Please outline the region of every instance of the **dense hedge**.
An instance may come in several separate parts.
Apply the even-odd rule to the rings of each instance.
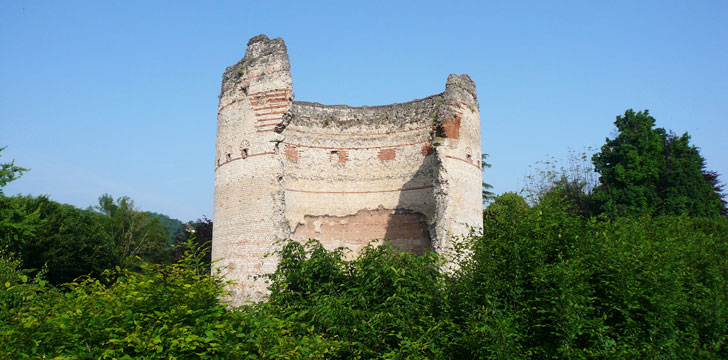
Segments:
[[[452,256],[461,260],[456,268],[440,272],[443,259],[432,254],[416,257],[387,247],[369,248],[359,257],[348,262],[342,250],[328,251],[316,242],[283,244],[280,265],[272,277],[270,301],[229,310],[218,300],[224,281],[206,274],[194,252],[189,252],[179,264],[107,272],[98,279],[82,279],[58,289],[23,273],[15,260],[4,254],[0,266],[0,358],[152,358],[340,358],[400,358],[515,359],[528,358],[607,359],[728,358],[728,219],[671,217],[587,220],[570,214],[559,201],[545,201],[532,209],[513,196],[501,196],[485,213],[483,233],[462,239]]]
[[[484,236],[473,243],[472,254],[448,282],[448,294],[453,311],[449,318],[459,326],[461,343],[451,348],[454,357],[503,358],[728,358],[728,222],[725,218],[715,219],[681,217],[625,218],[614,221],[584,220],[563,210],[563,204],[547,202],[532,209],[521,206],[506,206],[494,212],[486,211]]]
[[[4,287],[0,295],[0,359],[49,358],[87,359],[103,358],[254,359],[262,357],[287,359],[294,358],[322,358],[339,343],[327,340],[310,330],[293,316],[285,319],[273,317],[264,304],[228,310],[218,299],[222,292],[222,281],[200,271],[206,267],[195,254],[188,252],[178,264],[144,268],[139,273],[120,269],[104,273],[104,279],[84,279],[59,288],[50,287],[44,280],[30,279],[18,269],[19,264],[5,257],[0,260],[0,286]]]

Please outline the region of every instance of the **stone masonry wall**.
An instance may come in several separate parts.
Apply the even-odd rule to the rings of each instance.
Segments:
[[[283,196],[282,161],[279,155],[278,141],[281,135],[273,131],[275,126],[282,122],[283,114],[289,111],[293,97],[289,62],[285,45],[282,39],[269,40],[266,36],[258,36],[249,41],[245,57],[239,62],[225,71],[218,110],[217,146],[213,225],[212,257],[220,260],[217,264],[228,278],[237,281],[238,285],[229,288],[232,303],[238,304],[245,300],[261,299],[266,286],[262,279],[253,279],[253,275],[275,271],[276,263],[273,258],[263,256],[273,250],[275,242],[288,236],[282,227],[283,221]]]
[[[341,246],[351,248],[353,255],[373,240],[387,238],[404,250],[421,252],[431,248],[429,219],[433,218],[435,211],[433,179],[436,174],[434,156],[426,150],[431,143],[437,96],[404,104],[370,107],[327,106],[294,101],[292,109],[293,119],[283,133],[287,137],[283,142],[287,148],[297,148],[297,158],[286,157],[284,176],[286,180],[286,218],[291,228],[291,237],[295,240],[304,241],[309,238],[321,240],[326,248],[332,249]]]
[[[293,101],[289,62],[284,42],[261,35],[250,40],[245,58],[225,71],[219,105],[215,186],[213,257],[225,275],[239,284],[230,288],[232,305],[264,299],[267,285],[255,276],[275,270],[276,258],[263,256],[275,250],[277,240],[289,238],[299,241],[318,238],[327,248],[348,247],[352,257],[373,240],[386,239],[405,251],[419,254],[429,250],[444,252],[449,248],[451,237],[464,234],[472,227],[481,227],[480,123],[475,85],[467,75],[450,75],[444,93],[406,103],[381,106],[354,107]]]

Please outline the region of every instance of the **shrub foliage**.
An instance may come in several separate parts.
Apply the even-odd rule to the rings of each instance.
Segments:
[[[116,269],[96,278],[85,277],[57,288],[22,271],[18,260],[4,253],[0,265],[0,358],[224,358],[237,359],[350,358],[493,359],[555,358],[579,359],[688,358],[722,359],[728,356],[728,221],[724,218],[698,218],[675,216],[587,220],[568,211],[568,203],[551,197],[530,208],[513,193],[496,199],[485,212],[483,233],[461,239],[459,266],[441,272],[444,259],[432,254],[417,257],[388,247],[370,247],[351,261],[343,249],[330,251],[314,240],[305,244],[289,241],[281,246],[279,268],[270,276],[272,292],[267,302],[232,309],[220,302],[225,280],[207,274],[203,255],[193,243],[179,262],[171,265],[143,265],[139,271]]]

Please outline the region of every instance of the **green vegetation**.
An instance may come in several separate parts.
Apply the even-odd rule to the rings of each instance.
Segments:
[[[482,181],[482,191],[483,203],[487,203],[491,201],[495,198],[495,193],[492,192],[493,186],[485,181]],[[486,161],[489,155],[484,152],[481,156],[481,168],[483,172],[485,169],[490,168],[492,165]],[[485,178],[485,175],[482,176]]]
[[[222,281],[216,277],[211,277],[201,265],[200,254],[194,250],[187,251],[178,263],[171,265],[143,266],[137,271],[119,269],[107,271],[98,279],[84,278],[57,288],[38,278],[29,278],[19,267],[17,260],[11,260],[5,255],[0,256],[0,330],[0,358],[7,359],[42,358],[91,359],[101,358],[256,359],[262,355],[275,358],[320,358],[336,345],[313,334],[309,336],[292,337],[290,333],[305,334],[308,330],[293,319],[281,319],[254,307],[229,310],[217,299],[222,293]]]
[[[213,221],[203,216],[203,218],[185,224],[182,231],[175,234],[173,240],[173,244],[185,244],[185,246],[175,246],[173,253],[174,259],[178,260],[182,258],[185,251],[189,249],[189,244],[193,245],[201,254],[200,260],[207,274],[211,272],[211,249],[212,241]]]
[[[204,218],[184,225],[165,216],[136,210],[131,199],[102,195],[96,207],[83,210],[42,197],[0,195],[0,359],[52,358],[65,359],[125,358],[228,359],[519,359],[542,358],[577,359],[728,359],[728,222],[717,174],[705,169],[704,161],[686,134],[678,137],[655,127],[648,113],[629,111],[617,120],[618,135],[592,157],[600,178],[597,184],[587,155],[572,156],[568,168],[550,167],[533,177],[525,198],[512,192],[494,196],[483,213],[483,231],[457,240],[449,259],[432,253],[419,256],[399,252],[389,246],[367,247],[359,257],[349,260],[345,249],[327,250],[317,241],[279,243],[277,271],[267,275],[271,292],[268,301],[229,309],[224,302],[226,281],[218,272],[210,275],[211,220]],[[11,163],[2,166],[0,188],[26,171]]]
[[[127,197],[122,197],[115,200],[110,195],[104,194],[99,199],[99,205],[95,207],[96,211],[102,215],[102,224],[106,230],[107,234],[120,252],[120,257],[125,263],[134,262],[139,258],[156,262],[161,262],[169,259],[169,252],[168,242],[170,235],[165,230],[160,218],[138,210],[134,208],[133,201]]]
[[[127,197],[114,199],[106,193],[99,198],[99,205],[85,210],[50,200],[47,196],[0,196],[0,249],[17,258],[23,266],[32,275],[38,272],[44,272],[44,279],[53,284],[60,284],[72,281],[80,276],[89,275],[96,277],[106,270],[119,266],[130,269],[140,266],[143,262],[158,263],[169,263],[179,258],[182,250],[174,245],[185,243],[189,237],[182,223],[164,215],[145,212],[136,209],[132,200]],[[0,174],[0,195],[4,185],[20,176],[26,169],[16,166],[12,163],[3,165]],[[209,223],[201,238],[211,241],[211,222],[205,219]],[[199,220],[187,225],[191,230],[204,225]],[[209,265],[209,244],[205,249]]]
[[[504,358],[696,358],[719,359],[728,357],[728,219],[678,216],[630,218],[599,222],[568,213],[564,202],[545,202],[532,208],[514,194],[498,197],[486,211],[484,233],[463,239],[460,267],[449,273],[439,271],[440,258],[432,254],[417,257],[385,247],[369,248],[355,260],[345,261],[343,250],[327,251],[318,243],[283,243],[280,265],[272,278],[270,301],[227,310],[221,300],[223,280],[209,275],[194,244],[175,265],[143,265],[136,271],[119,269],[57,287],[27,275],[13,258],[3,255],[0,264],[0,358],[43,357],[93,358],[130,356],[134,358],[407,358],[499,359]]]
[[[4,195],[2,188],[12,181],[22,176],[23,172],[27,171],[28,169],[16,166],[12,160],[10,163],[6,163],[0,164],[0,196]],[[0,148],[0,153],[6,148],[6,147]]]
[[[547,199],[531,209],[513,193],[498,198],[486,211],[483,237],[474,241],[470,250],[472,254],[454,276],[449,295],[455,304],[454,322],[463,324],[463,348],[457,357],[496,358],[724,358],[728,355],[726,318],[728,265],[728,221],[724,218],[693,218],[685,216],[622,218],[612,221],[589,220],[569,212],[566,199]]]
[[[179,220],[175,219],[163,214],[152,212],[147,212],[147,213],[153,222],[153,218],[158,218],[162,226],[167,234],[172,238],[181,237],[185,231],[185,224]]]
[[[661,128],[655,128],[655,120],[648,111],[636,112],[630,109],[615,121],[617,136],[613,139],[608,139],[598,152],[592,156],[589,164],[587,152],[580,154],[570,153],[567,166],[558,167],[556,159],[541,162],[535,173],[527,177],[525,195],[533,206],[549,196],[563,196],[569,200],[569,210],[587,218],[593,216],[605,216],[613,219],[626,216],[632,217],[686,214],[692,216],[728,216],[728,208],[718,174],[707,169],[705,161],[695,146],[690,144],[690,136],[686,133],[680,136]]]
[[[686,214],[698,216],[708,216],[727,215],[726,204],[720,193],[722,188],[718,183],[716,174],[705,169],[705,161],[695,146],[689,144],[690,136],[686,133],[680,136],[668,132],[662,128],[655,128],[655,120],[647,111],[635,113],[631,108],[622,116],[618,116],[615,124],[619,134],[613,139],[607,139],[600,152],[593,156],[594,169],[601,174],[600,185],[596,187],[594,196],[603,211],[611,216]]]
[[[105,270],[121,264],[121,253],[107,233],[103,225],[99,214],[49,200],[47,197],[15,196],[17,197],[0,197],[0,247],[17,255],[26,268],[37,270],[46,269],[45,279],[54,284],[58,284],[71,281],[80,276],[90,274],[97,276]]]

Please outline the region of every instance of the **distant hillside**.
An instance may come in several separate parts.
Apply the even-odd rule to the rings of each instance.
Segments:
[[[164,227],[164,228],[170,236],[170,240],[175,238],[176,235],[181,234],[184,230],[184,223],[177,219],[170,217],[166,215],[154,212],[147,212],[151,219],[158,218]]]

